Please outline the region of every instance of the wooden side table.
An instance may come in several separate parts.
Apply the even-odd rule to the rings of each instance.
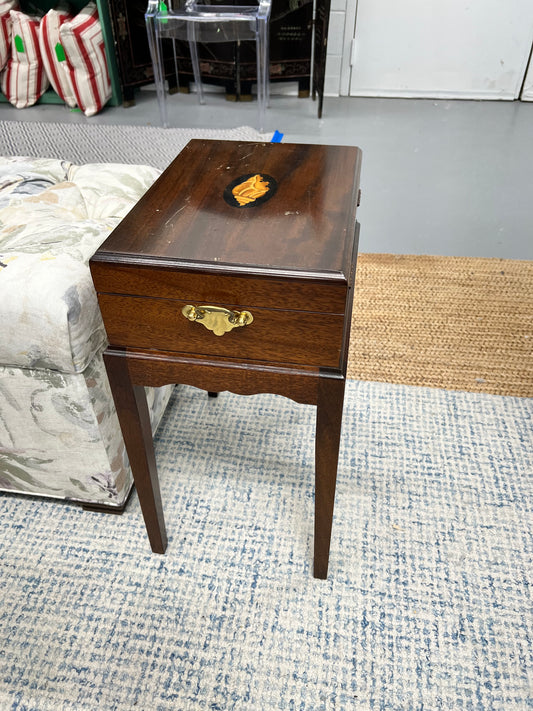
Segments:
[[[353,147],[192,140],[92,257],[90,265],[109,341],[104,358],[152,550],[164,554],[167,540],[148,411],[143,385],[188,384],[213,392],[228,390],[239,394],[274,393],[317,406],[316,434],[314,576],[327,578],[359,229],[355,218],[358,201],[361,151]]]

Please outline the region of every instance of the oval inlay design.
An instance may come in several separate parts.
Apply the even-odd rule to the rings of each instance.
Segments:
[[[224,199],[229,205],[239,208],[245,208],[254,207],[264,203],[272,197],[277,189],[277,182],[273,177],[263,173],[252,173],[240,176],[227,185],[223,194]]]

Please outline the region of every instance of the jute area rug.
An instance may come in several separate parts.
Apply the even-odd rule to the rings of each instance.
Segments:
[[[533,397],[533,262],[510,260],[452,257],[373,254],[361,254],[358,261],[348,374],[350,378],[528,397]]]
[[[312,578],[315,408],[272,395],[242,397],[222,392],[215,401],[194,388],[177,387],[155,440],[169,542],[165,556],[151,554],[136,495],[122,517],[88,513],[66,503],[11,496],[0,496],[0,709],[8,711],[348,711],[474,710],[525,711],[532,703],[533,667],[531,472],[533,468],[531,437],[532,400],[353,380],[347,386],[328,581]]]

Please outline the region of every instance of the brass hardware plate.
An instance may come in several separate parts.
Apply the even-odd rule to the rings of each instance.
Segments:
[[[187,305],[182,308],[182,313],[188,320],[200,323],[217,336],[221,336],[235,328],[250,325],[253,321],[253,315],[248,311],[232,311],[225,308],[207,305],[197,306]]]

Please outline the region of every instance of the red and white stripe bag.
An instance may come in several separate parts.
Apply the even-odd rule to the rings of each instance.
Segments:
[[[39,41],[42,58],[46,73],[52,87],[68,106],[76,107],[76,100],[70,74],[60,36],[60,27],[64,22],[72,21],[73,17],[66,9],[50,9],[41,20]]]
[[[1,89],[11,104],[18,108],[23,108],[33,105],[47,89],[49,85],[42,60],[39,45],[39,32],[40,18],[26,15],[19,11],[11,10],[10,14],[12,26],[11,53],[6,66],[2,73],[0,81]]]
[[[95,2],[91,2],[80,11],[73,20],[65,22],[60,26],[60,36],[68,67],[76,102],[85,115],[90,116],[96,114],[111,97],[111,85],[108,72],[104,41],[101,27],[98,17],[98,10]]]
[[[16,8],[17,4],[16,0],[5,0],[4,2],[0,2],[0,70],[4,69],[10,54],[11,30],[11,22],[10,11]]]

